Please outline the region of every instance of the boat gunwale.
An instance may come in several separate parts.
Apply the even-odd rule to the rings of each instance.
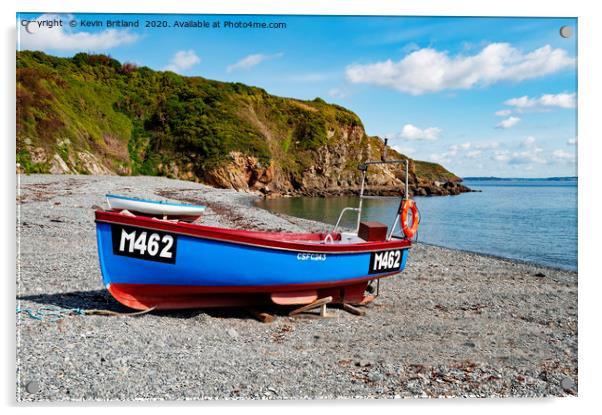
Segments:
[[[367,241],[362,243],[319,244],[300,241],[269,239],[270,235],[274,236],[279,233],[266,232],[266,237],[257,236],[262,232],[228,229],[180,222],[176,223],[138,216],[124,216],[119,213],[96,210],[95,214],[97,223],[117,224],[145,229],[152,229],[191,237],[268,249],[307,253],[353,254],[386,251],[394,249],[409,249],[412,245],[410,240]],[[252,232],[254,235],[244,234],[247,232]]]

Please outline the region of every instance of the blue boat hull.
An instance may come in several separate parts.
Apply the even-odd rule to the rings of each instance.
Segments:
[[[309,243],[306,251],[274,247],[254,246],[250,244],[219,240],[156,229],[147,224],[134,226],[97,221],[97,239],[100,264],[104,285],[115,295],[116,291],[125,293],[117,300],[135,308],[142,308],[138,297],[146,293],[149,298],[145,305],[159,301],[162,290],[170,300],[170,304],[174,302],[173,295],[226,294],[236,294],[289,292],[326,289],[349,286],[365,287],[370,280],[398,273],[405,268],[410,246],[386,250],[353,252],[311,252]],[[122,301],[124,296],[132,296],[135,301]],[[183,303],[199,304],[188,297]]]

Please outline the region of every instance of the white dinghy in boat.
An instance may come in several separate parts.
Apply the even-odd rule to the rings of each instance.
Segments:
[[[107,194],[106,199],[111,209],[120,210],[124,210],[148,216],[162,217],[166,219],[176,219],[186,221],[193,221],[200,217],[207,206],[150,200],[142,199],[119,195]]]

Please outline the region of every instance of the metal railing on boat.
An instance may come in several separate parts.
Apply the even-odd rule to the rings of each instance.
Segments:
[[[365,187],[365,182],[367,171],[370,165],[405,164],[405,185],[403,195],[398,212],[395,216],[395,219],[387,236],[387,240],[391,240],[392,238],[401,239],[405,239],[405,237],[398,236],[394,236],[393,233],[399,222],[399,216],[401,207],[404,201],[409,198],[409,162],[407,158],[402,160],[386,160],[388,139],[385,138],[384,143],[383,154],[380,161],[377,160],[367,161],[359,165],[358,169],[362,172],[362,176],[358,207],[347,207],[343,208],[333,229],[332,233],[336,233],[337,230],[345,213],[351,211],[357,212],[357,217],[355,233],[357,234],[359,231],[362,213]]]

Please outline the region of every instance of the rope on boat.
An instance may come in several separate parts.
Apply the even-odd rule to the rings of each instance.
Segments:
[[[117,316],[137,316],[145,314],[154,310],[158,307],[156,305],[152,307],[141,311],[124,313],[122,312],[117,312],[110,310],[99,309],[95,309],[85,310],[85,315],[94,315]]]
[[[23,308],[16,306],[16,314],[23,313],[27,314],[30,318],[41,321],[45,320],[55,322],[67,316],[74,315],[93,315],[116,316],[139,316],[153,311],[158,306],[154,306],[148,309],[140,311],[128,313],[118,312],[110,310],[100,309],[89,309],[87,310],[79,308],[75,308],[69,309],[56,306],[45,306],[36,310],[29,308]]]

